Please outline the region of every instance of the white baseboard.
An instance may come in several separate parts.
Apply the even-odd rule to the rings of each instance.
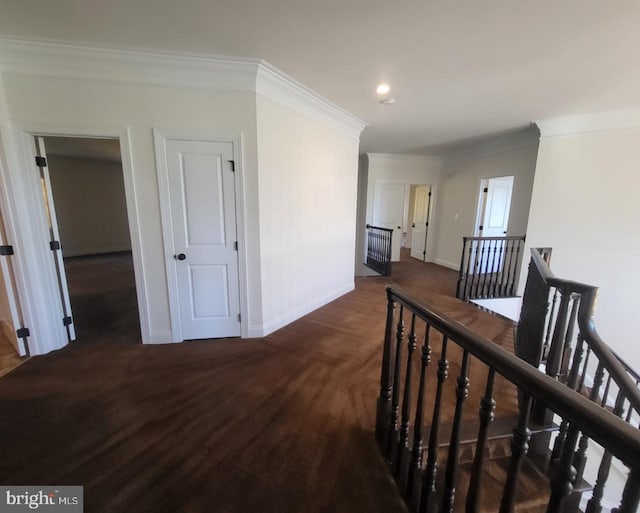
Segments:
[[[150,340],[142,343],[149,344],[160,344],[177,343],[173,338],[173,333],[169,330],[165,330],[161,331],[150,331]]]
[[[328,294],[317,300],[302,306],[278,318],[263,324],[261,327],[257,326],[250,327],[249,332],[249,337],[264,337],[281,328],[340,297],[345,294],[355,289],[355,284],[352,280],[350,283]]]
[[[439,259],[435,259],[433,262],[438,265],[440,265],[456,271],[459,271],[459,264],[455,264],[444,260]]]

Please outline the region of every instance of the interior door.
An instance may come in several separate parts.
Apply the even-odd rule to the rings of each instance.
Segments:
[[[0,300],[8,310],[8,315],[9,319],[5,319],[5,323],[2,323],[2,327],[5,336],[15,348],[17,353],[21,356],[27,355],[27,347],[24,338],[18,338],[16,330],[22,327],[23,325],[16,285],[10,258],[0,258],[0,293],[3,297]],[[0,246],[4,246],[8,244],[3,220],[0,214]]]
[[[177,278],[182,339],[221,338],[241,335],[234,173],[233,168],[233,144],[229,142],[167,140],[166,144],[169,185],[170,204],[175,252],[173,261]]]
[[[375,186],[374,193],[373,216],[373,225],[386,228],[393,229],[392,240],[392,250],[391,261],[400,261],[400,254],[404,208],[405,190],[405,184],[377,182]]]
[[[486,181],[486,185],[483,190],[484,204],[482,215],[480,216],[481,222],[478,227],[478,232],[479,236],[488,237],[501,237],[507,235],[510,208],[514,178],[513,176],[506,176],[508,177],[492,178]]]
[[[47,163],[44,138],[40,137],[36,137],[36,144],[38,156],[42,158],[36,160],[40,175],[41,187],[47,215],[47,219],[50,239],[49,244],[54,261],[64,317],[61,321],[65,325],[68,337],[70,341],[76,339],[75,327],[73,321],[72,313],[67,280],[64,266],[63,255],[63,248],[61,247],[59,230],[51,184],[49,170]]]
[[[501,177],[483,180],[481,187],[481,198],[478,219],[477,235],[481,237],[503,237],[507,235],[514,176]],[[480,273],[500,272],[503,266],[506,248],[504,241],[479,241],[477,249],[479,253]]]
[[[420,185],[415,188],[414,210],[413,214],[411,256],[422,261],[426,261],[426,249],[428,230],[429,217],[431,194],[431,186],[427,185]]]

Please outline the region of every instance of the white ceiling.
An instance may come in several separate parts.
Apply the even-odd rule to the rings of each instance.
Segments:
[[[640,1],[631,0],[205,0],[0,0],[0,34],[15,37],[64,41],[119,48],[263,58],[312,89],[370,124],[361,137],[361,151],[388,152],[417,152],[449,142],[522,127],[533,120],[640,106]],[[374,88],[381,81],[388,82],[397,101],[394,106],[379,105]]]

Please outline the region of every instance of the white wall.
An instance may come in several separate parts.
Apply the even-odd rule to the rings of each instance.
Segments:
[[[121,162],[63,156],[48,154],[48,165],[64,257],[131,250],[128,222]]]
[[[158,190],[152,129],[155,127],[186,131],[228,134],[242,134],[244,155],[246,240],[245,245],[249,256],[247,273],[248,309],[249,323],[255,325],[262,324],[260,281],[257,165],[256,147],[255,94],[221,91],[202,88],[191,88],[50,77],[45,78],[6,72],[2,76],[11,125],[25,131],[50,134],[83,135],[96,132],[129,129],[133,178],[138,205],[138,214],[147,289],[138,293],[145,293],[148,304],[149,332],[150,341],[161,342],[171,341],[169,307],[161,229]]]
[[[475,221],[478,205],[481,179],[513,175],[514,183],[508,229],[508,235],[526,235],[530,203],[538,148],[537,133],[528,142],[518,144],[514,147],[507,146],[497,150],[489,148],[485,151],[480,148],[469,154],[464,149],[446,155],[443,165],[443,175],[438,204],[438,219],[436,239],[436,263],[457,270],[459,266],[463,236],[474,236]]]
[[[636,369],[640,369],[640,347],[635,336],[640,309],[638,294],[640,287],[640,204],[638,197],[640,185],[640,128],[619,128],[572,135],[547,135],[542,131],[530,212],[527,245],[527,254],[529,247],[549,246],[553,248],[551,267],[556,276],[599,286],[600,290],[595,316],[598,331],[605,341]]]
[[[362,264],[365,257],[366,224],[373,222],[373,208],[376,182],[385,182],[420,185],[433,185],[432,193],[433,213],[439,201],[438,185],[441,180],[441,162],[440,158],[424,155],[378,154],[368,153],[362,161],[361,167],[366,168],[366,173],[362,169],[360,174],[366,181],[366,203],[365,220],[359,221],[358,230],[359,245],[356,263],[358,276],[374,274]],[[427,249],[427,259],[433,251],[433,246],[428,242]],[[432,223],[437,223],[437,216],[432,217]],[[428,241],[434,241],[430,233]]]
[[[358,156],[358,140],[305,117],[264,97],[258,96],[256,100],[257,110],[260,216],[260,236],[264,332],[269,333],[354,288],[354,265]]]

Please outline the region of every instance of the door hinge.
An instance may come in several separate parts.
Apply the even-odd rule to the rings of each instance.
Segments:
[[[238,241],[235,241],[234,244],[234,248],[237,252],[238,250]]]
[[[62,319],[63,320],[63,324],[64,326],[68,326],[72,324],[72,318],[71,316],[67,316]]]
[[[0,247],[0,255],[7,256],[9,256],[14,255],[14,251],[13,246],[9,245],[3,245],[1,246]]]
[[[232,160],[227,161],[229,162],[231,169],[232,172],[235,172],[235,162],[236,161]]]
[[[478,229],[481,230],[483,230],[483,225],[480,225]]]
[[[49,246],[50,244],[50,249],[53,251],[60,250],[61,246],[59,241],[53,240],[54,241],[50,241]]]
[[[241,313],[238,313],[238,322],[241,322]]]
[[[428,227],[429,225],[428,221],[427,223],[426,221],[425,226]]]
[[[488,187],[485,187],[483,190],[484,193],[488,193]]]
[[[15,331],[18,338],[25,338],[29,336],[30,336],[30,332],[28,328],[24,327],[21,328]]]
[[[421,253],[425,256],[426,256],[426,250]]]
[[[38,167],[47,167],[47,162],[45,157],[39,156],[35,156],[35,160],[37,168]]]
[[[431,191],[428,193],[428,197],[431,197],[432,194]]]

